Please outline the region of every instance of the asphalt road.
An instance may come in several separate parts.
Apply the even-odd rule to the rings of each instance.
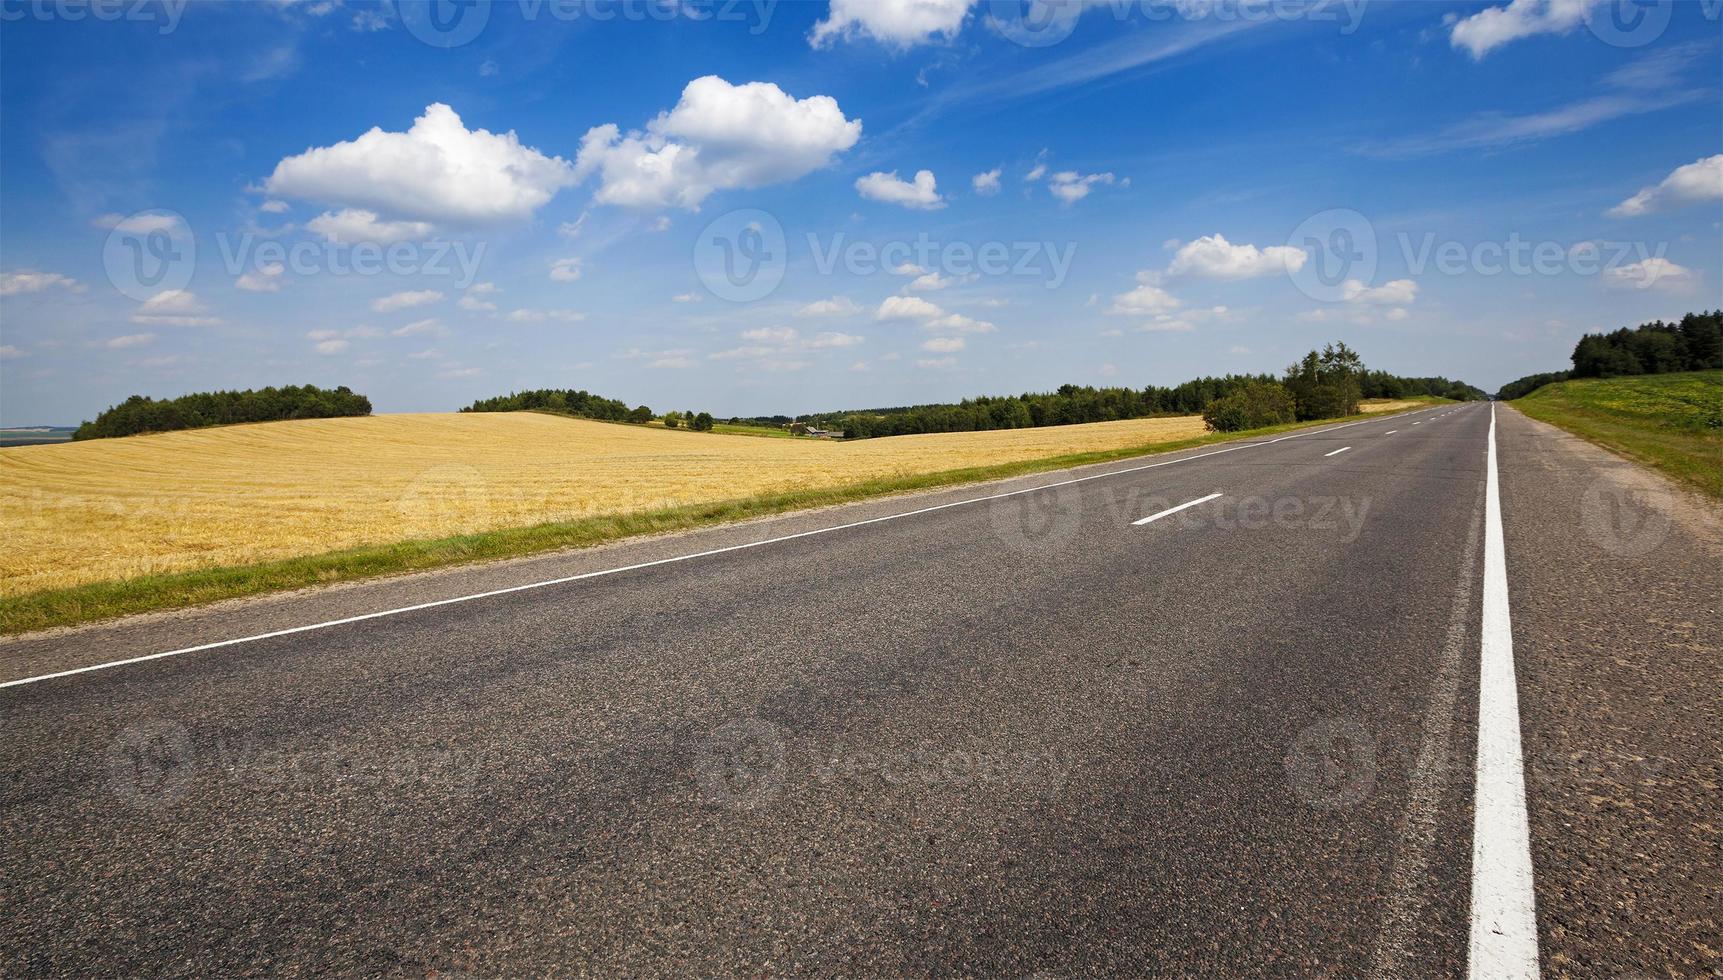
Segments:
[[[0,688],[1,972],[6,975],[663,973],[1451,976],[1466,972],[1474,879],[1472,856],[1490,405],[1468,405],[1233,446],[834,509],[597,550],[263,600],[0,643],[0,683],[513,587],[504,593]],[[1501,407],[1497,435],[1541,962],[1546,975],[1709,975],[1717,970],[1720,592],[1715,514],[1644,474]],[[529,589],[521,585],[639,565],[646,566]],[[1135,521],[1220,493],[1146,525]]]

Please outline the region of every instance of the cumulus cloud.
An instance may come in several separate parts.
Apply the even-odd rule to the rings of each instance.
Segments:
[[[921,350],[937,353],[951,353],[963,350],[966,346],[966,340],[961,337],[935,337],[924,341],[920,346]]]
[[[754,82],[737,85],[711,74],[689,82],[676,106],[647,123],[645,130],[623,133],[615,123],[592,128],[583,137],[573,173],[578,182],[597,175],[600,184],[593,198],[600,203],[639,208],[681,207],[693,212],[716,190],[759,187],[793,180],[822,167],[860,140],[862,122],[845,118],[836,100],[823,94],[797,100],[772,83]]]
[[[977,174],[972,177],[972,187],[975,193],[980,196],[992,196],[998,194],[1001,189],[1002,168],[995,168],[989,171]]]
[[[831,0],[827,17],[816,23],[808,39],[814,48],[827,47],[837,40],[867,37],[900,50],[937,40],[948,41],[959,32],[975,0]]]
[[[445,336],[449,333],[436,318],[428,318],[407,324],[390,332],[392,336],[399,337],[422,336],[426,335],[435,336]]]
[[[331,355],[343,352],[350,347],[350,342],[344,339],[326,339],[317,341],[313,345],[315,352],[324,355]]]
[[[1049,191],[1065,204],[1070,205],[1088,196],[1095,186],[1110,186],[1116,182],[1115,175],[1110,172],[1082,175],[1075,171],[1063,171],[1053,174],[1049,179]]]
[[[336,244],[353,244],[361,242],[388,243],[423,239],[430,236],[435,228],[428,222],[412,221],[382,220],[374,211],[356,208],[348,208],[335,211],[325,212],[306,223],[306,229]]]
[[[1361,281],[1354,279],[1348,279],[1341,285],[1341,298],[1348,303],[1371,305],[1401,306],[1415,302],[1418,288],[1415,282],[1409,279],[1392,280],[1377,287],[1368,287]]]
[[[892,320],[930,320],[944,315],[945,311],[935,304],[918,297],[904,296],[890,296],[882,302],[876,313],[876,319],[883,321]]]
[[[285,270],[281,263],[265,263],[237,278],[234,286],[242,291],[259,292],[277,292],[281,286],[281,278]]]
[[[571,282],[579,280],[583,274],[583,259],[576,257],[571,257],[557,260],[553,262],[549,272],[550,279],[559,282]]]
[[[403,291],[373,300],[369,307],[375,312],[383,313],[394,312],[429,304],[442,300],[445,296],[440,290],[429,290]]]
[[[899,205],[910,209],[933,210],[945,207],[946,203],[937,192],[935,176],[931,171],[926,169],[916,172],[913,181],[904,181],[898,177],[897,171],[871,173],[855,181],[855,187],[864,199]]]
[[[149,332],[145,332],[114,337],[105,342],[104,346],[111,349],[129,349],[147,345],[155,340],[157,335]]]
[[[143,325],[192,326],[211,326],[220,324],[219,318],[205,315],[206,311],[202,304],[191,291],[183,289],[169,289],[156,293],[142,302],[137,312],[132,315],[131,321]]]
[[[796,314],[801,317],[826,317],[849,316],[860,312],[859,306],[847,296],[836,296],[812,302],[800,308]]]
[[[1115,296],[1107,312],[1119,315],[1150,315],[1170,312],[1180,306],[1180,301],[1159,286],[1156,281],[1158,277],[1155,273],[1146,271],[1138,273],[1137,280],[1139,284],[1134,290]]]
[[[961,314],[948,314],[928,321],[924,326],[927,330],[948,331],[959,333],[991,333],[997,328],[992,322],[972,318]]]
[[[1663,258],[1652,257],[1639,262],[1606,269],[1604,273],[1605,280],[1609,285],[1619,288],[1647,289],[1652,288],[1682,290],[1691,285],[1695,279],[1694,271]]]
[[[783,344],[788,344],[798,339],[799,335],[798,331],[793,328],[785,327],[767,327],[744,330],[740,336],[746,340]]]
[[[1692,204],[1723,200],[1723,153],[1680,166],[1657,185],[1645,188],[1607,212],[1614,217],[1633,217]]]
[[[528,218],[562,188],[575,182],[574,168],[566,161],[524,145],[513,131],[498,135],[482,129],[469,130],[450,106],[434,102],[406,132],[387,132],[377,127],[354,139],[282,159],[262,186],[271,195],[330,203],[344,209],[313,220],[313,231],[318,221],[331,230],[342,221],[347,231],[364,216],[375,230],[401,231],[423,227],[420,237],[434,224],[474,226]]]
[[[1288,272],[1297,272],[1309,257],[1303,250],[1288,246],[1271,246],[1261,249],[1251,244],[1232,244],[1221,234],[1196,239],[1179,248],[1168,268],[1171,275],[1230,280],[1239,280]]]
[[[264,201],[259,207],[259,210],[265,213],[276,214],[286,213],[289,210],[290,206],[286,201],[272,199]]]
[[[846,348],[858,345],[864,342],[865,338],[860,336],[841,332],[831,331],[818,334],[806,344],[811,349],[823,349]]]
[[[1583,24],[1590,12],[1602,0],[1513,0],[1504,6],[1491,7],[1465,18],[1452,21],[1450,38],[1453,47],[1466,49],[1475,59],[1480,59],[1493,49],[1519,39],[1547,33],[1565,33]]]
[[[63,288],[81,292],[83,288],[74,278],[56,273],[27,270],[19,270],[12,272],[0,272],[0,296],[8,296],[38,292],[52,288]]]

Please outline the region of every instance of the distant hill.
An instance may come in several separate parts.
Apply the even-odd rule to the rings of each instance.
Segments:
[[[70,441],[76,428],[71,426],[16,426],[0,428],[0,448],[22,446],[53,444]]]

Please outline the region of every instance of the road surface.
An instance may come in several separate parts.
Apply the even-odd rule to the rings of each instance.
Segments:
[[[1493,406],[1475,404],[517,562],[221,606],[0,643],[0,882],[0,975],[353,974],[492,976],[548,973],[1357,975],[1709,975],[1723,966],[1718,873],[1723,607],[1716,513],[1636,469],[1502,406],[1494,409],[1497,481],[1489,480]]]

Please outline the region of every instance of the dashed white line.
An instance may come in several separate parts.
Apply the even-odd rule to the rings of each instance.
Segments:
[[[1470,978],[1538,978],[1539,954],[1523,765],[1497,462],[1495,409],[1492,403],[1487,451],[1484,571],[1482,606],[1479,711],[1474,818],[1471,911],[1468,969]]]
[[[1400,430],[1389,430],[1383,435],[1394,434]]]
[[[933,512],[1178,464],[1307,436],[1381,421],[1385,419],[1365,419],[1303,431],[1260,442],[1248,442],[1209,452],[1167,460],[943,504],[736,545],[449,598],[257,634],[0,682],[1,689],[233,646],[440,607],[699,559]]]
[[[1347,451],[1353,447],[1347,446],[1325,454],[1324,457],[1331,457]]]
[[[1167,509],[1133,522],[1133,526],[1142,526],[1207,502],[1222,496],[1222,492],[1216,492],[1198,499],[1187,502]]]

